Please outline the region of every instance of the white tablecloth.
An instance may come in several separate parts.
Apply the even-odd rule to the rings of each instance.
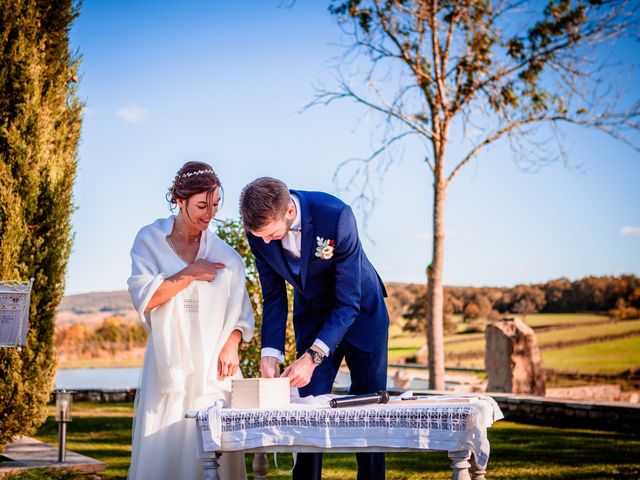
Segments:
[[[382,451],[393,449],[406,450],[471,451],[480,465],[486,466],[489,455],[489,443],[487,437],[487,428],[503,417],[499,407],[491,397],[480,395],[430,397],[429,404],[422,404],[409,400],[396,404],[365,406],[350,408],[328,408],[328,399],[334,396],[326,396],[303,399],[287,408],[264,410],[251,409],[243,410],[226,408],[220,403],[198,413],[198,422],[204,452],[251,450],[264,447],[300,447],[298,451],[310,451],[318,449],[367,450],[378,448]]]

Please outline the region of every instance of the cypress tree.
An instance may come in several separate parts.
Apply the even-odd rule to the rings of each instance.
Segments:
[[[71,218],[74,208],[72,198],[81,125],[81,104],[77,97],[76,86],[79,58],[71,54],[69,47],[69,31],[71,23],[78,14],[78,5],[71,0],[0,0],[0,46],[2,58],[0,65],[0,279],[34,280],[29,316],[29,329],[27,343],[21,351],[13,348],[0,348],[0,446],[17,434],[30,434],[46,419],[46,407],[53,385],[55,366],[52,342],[56,309],[63,295],[66,266],[72,243]]]

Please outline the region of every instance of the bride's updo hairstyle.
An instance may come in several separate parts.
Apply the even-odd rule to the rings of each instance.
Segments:
[[[190,197],[196,194],[206,192],[207,203],[212,209],[213,199],[213,195],[216,189],[220,188],[221,199],[223,191],[220,180],[210,165],[206,163],[192,161],[184,164],[177,173],[171,186],[168,190],[166,197],[172,211],[176,208],[178,200],[184,200],[188,208]],[[189,215],[188,209],[184,212]]]

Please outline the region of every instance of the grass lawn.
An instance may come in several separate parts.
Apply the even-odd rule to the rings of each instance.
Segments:
[[[530,326],[565,326],[569,328],[573,325],[587,323],[599,323],[611,318],[607,316],[592,314],[534,314],[526,316],[526,323]],[[484,348],[484,333],[462,333],[466,325],[459,321],[459,334],[445,336],[445,344],[453,342],[446,351],[461,351],[480,350]],[[412,348],[416,350],[425,344],[425,335],[405,332],[397,325],[391,325],[389,332],[389,340],[390,354],[395,350],[403,350]],[[624,330],[640,330],[640,321],[625,321],[618,324],[581,327],[576,329],[584,328],[585,333],[595,328],[605,332],[614,325],[627,325],[616,328]],[[548,338],[553,338],[554,331],[549,332],[542,332],[551,334]],[[469,340],[464,342],[459,342],[460,339]]]
[[[545,367],[558,370],[592,373],[620,373],[630,369],[640,369],[640,336],[626,338],[591,342],[587,344],[542,351]],[[527,324],[536,326],[555,325],[567,327],[537,333],[538,342],[542,346],[551,346],[559,342],[584,340],[615,335],[636,334],[640,331],[640,320],[626,321],[596,325],[584,325],[572,328],[571,324],[597,323],[607,320],[608,316],[588,314],[540,314],[527,316]],[[451,357],[447,361],[447,366],[458,366],[474,368],[484,368],[484,353],[485,343],[484,334],[454,334],[445,338],[445,354]],[[399,326],[394,326],[390,329],[389,358],[391,363],[403,357],[414,354],[425,342],[424,335],[404,333]],[[478,357],[456,360],[456,355],[474,353]],[[461,338],[469,341],[460,342]]]
[[[573,313],[566,314],[531,314],[526,316],[525,323],[532,327],[559,325],[569,325],[579,323],[595,323],[610,320],[608,315]]]
[[[557,344],[558,342],[577,341],[600,337],[604,337],[614,335],[622,335],[640,332],[640,320],[634,320],[615,323],[577,327],[573,328],[568,327],[541,332],[537,334],[538,345],[543,346]],[[446,353],[463,353],[476,351],[480,356],[484,354],[485,342],[484,334],[477,335],[475,333],[470,342],[447,343],[445,340],[445,349]],[[446,339],[451,340],[452,336]]]
[[[396,325],[391,325],[389,331],[389,349],[388,347],[389,362],[393,363],[401,358],[412,355],[426,343],[426,339],[425,335],[421,333],[415,334],[413,333],[403,332],[400,326]]]
[[[615,323],[568,328],[546,331],[537,334],[538,343],[542,346],[568,341],[578,340],[584,340],[597,337],[605,337],[615,335],[635,334],[640,333],[640,320],[626,321]]]
[[[561,371],[588,373],[598,373],[615,374],[627,371],[640,369],[640,335],[635,337],[597,342],[574,346],[541,351],[545,367]],[[484,368],[484,357],[480,357],[460,361],[460,366],[471,368]]]
[[[106,403],[78,402],[73,404],[73,421],[68,425],[67,444],[67,449],[99,460],[107,464],[108,468],[103,477],[105,479],[122,479],[126,478],[130,457],[131,431],[133,412],[133,403]],[[58,439],[57,424],[54,419],[55,409],[51,405],[47,422],[39,430],[35,438],[48,443],[57,444]]]
[[[631,369],[640,369],[640,336],[594,343],[559,349],[546,350],[542,352],[543,362],[546,367],[560,370],[590,373],[607,373],[611,374],[618,373]]]
[[[594,431],[531,426],[499,421],[489,431],[491,450],[488,479],[636,479],[640,477],[640,436]],[[98,459],[106,463],[108,468],[104,474],[103,479],[125,479],[130,457],[130,431],[133,408],[132,403],[110,404],[83,403],[74,404],[74,421],[69,425],[68,438],[69,449]],[[430,453],[400,453],[387,455],[387,480],[449,479],[451,474],[445,452]],[[336,480],[356,480],[355,457],[351,454],[330,454],[325,457],[323,479]],[[51,416],[37,434],[35,438],[51,443],[57,442],[56,425]],[[16,478],[27,480],[60,478],[47,473],[42,476],[24,475]],[[269,478],[283,480],[291,476],[278,475],[272,465],[273,474]],[[278,463],[286,465],[290,458],[283,454]],[[249,473],[252,456],[247,457]],[[269,461],[273,466],[273,456]]]

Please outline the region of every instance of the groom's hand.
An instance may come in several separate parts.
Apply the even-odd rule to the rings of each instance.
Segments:
[[[265,356],[261,358],[260,366],[261,376],[264,378],[269,378],[280,377],[279,366],[279,362],[278,358],[269,356]]]
[[[301,357],[288,366],[283,373],[283,377],[287,377],[290,378],[290,386],[296,388],[303,387],[309,384],[314,370],[317,365],[313,361],[309,353],[304,353]]]

